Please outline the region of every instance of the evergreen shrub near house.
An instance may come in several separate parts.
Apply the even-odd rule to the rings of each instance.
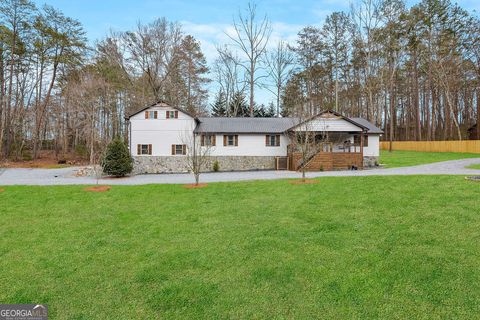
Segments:
[[[118,177],[122,177],[132,172],[133,168],[133,162],[128,149],[127,145],[121,140],[117,138],[110,142],[107,147],[103,158],[101,164],[104,173],[108,175],[112,175]]]
[[[214,172],[218,172],[220,168],[219,163],[216,159],[213,164],[213,170]]]

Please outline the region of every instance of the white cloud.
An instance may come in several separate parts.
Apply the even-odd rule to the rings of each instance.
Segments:
[[[207,63],[211,66],[218,55],[216,48],[217,46],[227,44],[232,45],[232,41],[227,35],[235,36],[235,31],[232,25],[216,23],[204,24],[195,23],[190,21],[181,21],[184,32],[193,36],[200,42],[202,51],[207,59]],[[271,22],[272,32],[267,48],[271,49],[281,40],[292,44],[296,41],[297,34],[304,25],[290,24],[282,22]],[[261,89],[257,89],[256,93],[256,98],[257,102],[266,104],[274,98],[268,90]],[[209,86],[212,91],[210,95],[210,101],[212,101],[216,87],[213,83]],[[239,51],[239,56],[242,56]],[[233,46],[230,47],[235,50]]]
[[[202,50],[210,64],[216,57],[216,45],[231,44],[232,42],[229,36],[235,36],[235,31],[232,25],[215,23],[207,24],[200,24],[188,21],[181,21],[185,33],[190,34],[196,38],[197,40],[201,42]],[[273,47],[281,40],[291,43],[295,41],[298,32],[303,26],[296,24],[289,24],[281,22],[272,22],[272,32],[268,47]]]

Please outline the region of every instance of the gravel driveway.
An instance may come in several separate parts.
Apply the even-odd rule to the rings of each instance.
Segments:
[[[456,175],[480,175],[480,170],[468,169],[464,167],[473,164],[480,163],[480,158],[473,158],[469,159],[455,160],[408,167],[385,169],[381,168],[355,171],[341,171],[313,172],[307,173],[307,177],[338,176],[362,176],[385,175],[435,175],[439,174]],[[76,177],[75,173],[81,167],[69,167],[71,168],[53,169],[26,169],[16,168],[0,169],[0,185],[63,185],[86,184],[96,184],[96,179],[92,177]],[[288,171],[249,171],[247,172],[231,172],[205,173],[201,175],[201,182],[215,182],[270,179],[299,178],[301,173]],[[194,182],[192,174],[148,174],[122,178],[109,178],[99,179],[98,184],[121,185],[164,184],[179,184],[190,183]]]

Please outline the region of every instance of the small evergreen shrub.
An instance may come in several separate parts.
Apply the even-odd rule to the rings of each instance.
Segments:
[[[112,175],[118,177],[122,177],[130,173],[133,169],[133,163],[127,146],[122,140],[118,139],[114,139],[107,147],[103,158],[101,164],[104,173],[108,175]]]
[[[219,163],[216,159],[213,164],[213,170],[214,172],[218,172],[220,168]]]

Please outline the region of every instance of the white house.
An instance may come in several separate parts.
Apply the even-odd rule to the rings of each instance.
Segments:
[[[361,168],[376,165],[379,154],[379,136],[384,132],[363,118],[348,118],[332,111],[325,111],[302,122],[295,118],[239,118],[217,117],[195,117],[181,109],[161,102],[142,109],[126,117],[129,131],[129,146],[134,162],[134,172],[140,173],[187,172],[187,155],[190,151],[188,143],[194,137],[201,140],[203,148],[208,148],[209,160],[205,170],[211,170],[214,162],[218,162],[220,171],[283,169],[297,170],[304,166],[310,171],[319,170],[346,169],[353,166]],[[294,141],[295,132],[313,131],[323,146],[309,155],[308,163],[301,163]]]

